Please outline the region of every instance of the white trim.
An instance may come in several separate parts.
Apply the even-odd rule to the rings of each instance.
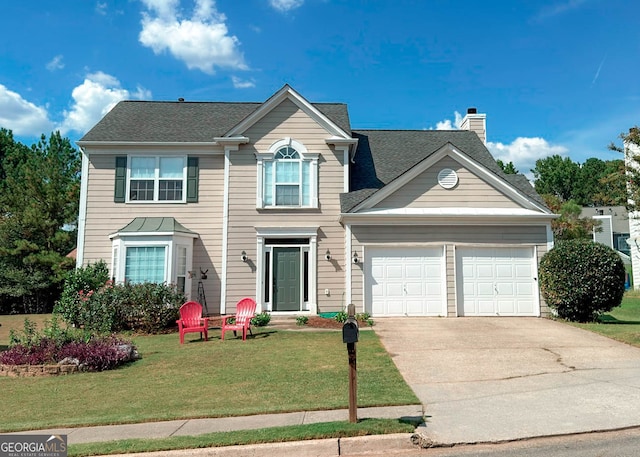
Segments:
[[[221,250],[222,257],[221,259],[222,265],[221,270],[220,309],[220,314],[226,314],[226,290],[227,286],[228,262],[229,213],[230,183],[230,158],[231,152],[238,150],[239,145],[229,145],[225,146],[224,164],[223,193],[222,237]]]
[[[79,204],[77,241],[76,246],[76,268],[82,267],[84,259],[84,249],[86,225],[87,206],[88,194],[89,162],[89,158],[85,150],[81,147],[79,147],[82,154],[81,171],[81,180]]]
[[[138,154],[134,153],[127,156],[127,162],[125,188],[125,203],[130,204],[182,204],[187,202],[186,193],[187,195],[187,176],[188,160],[186,155],[143,154]],[[131,190],[131,180],[140,180],[149,181],[152,179],[146,178],[142,179],[138,178],[131,178],[131,172],[133,159],[142,159],[152,158],[155,159],[154,177],[153,178],[154,185],[153,200],[130,200]],[[182,159],[182,198],[179,200],[159,200],[160,187],[160,183],[163,179],[160,178],[160,159]],[[172,181],[177,181],[177,179],[172,179]]]
[[[318,124],[331,134],[340,138],[350,138],[349,135],[288,85],[286,85],[273,95],[251,114],[244,119],[223,136],[228,137],[236,136],[242,134],[286,99],[291,101],[314,120]]]
[[[256,227],[257,266],[256,267],[256,300],[260,309],[263,310],[265,304],[264,299],[265,276],[264,265],[264,252],[266,248],[265,241],[266,238],[309,238],[308,250],[309,254],[309,269],[308,288],[309,294],[307,302],[309,309],[305,311],[311,314],[317,314],[318,304],[317,277],[318,272],[317,253],[317,239],[319,227],[314,227]],[[301,248],[301,255],[304,251]],[[302,310],[298,312],[306,312]]]
[[[314,152],[309,152],[304,144],[290,137],[286,137],[271,144],[267,152],[262,152],[258,151],[254,152],[257,160],[256,167],[256,209],[317,209],[319,204],[318,173],[318,165],[320,153]],[[274,157],[283,147],[290,147],[296,150],[300,156],[299,160],[300,170],[300,205],[291,206],[285,205],[266,205],[264,199],[264,162],[269,161],[276,164]],[[311,192],[309,205],[302,205],[302,198],[304,191],[304,187],[302,171],[302,164],[305,162],[309,163],[310,168],[309,173],[310,182],[308,184]],[[273,193],[272,197],[274,202],[276,197],[275,166],[274,167],[274,174]]]
[[[363,210],[370,209],[401,188],[445,157],[450,157],[458,162],[470,171],[506,195],[525,208],[540,212],[550,216],[551,213],[547,208],[532,199],[513,186],[470,158],[465,154],[459,151],[451,144],[448,143],[399,177],[388,184],[355,207],[352,212],[359,212]]]
[[[551,223],[547,223],[549,224],[546,224],[546,240],[547,252],[554,248],[554,236],[552,228]]]
[[[191,147],[212,146],[216,146],[219,144],[215,141],[207,142],[177,142],[161,141],[148,142],[126,141],[78,141],[75,143],[81,147],[128,147],[132,146],[137,147],[143,146],[154,147]]]

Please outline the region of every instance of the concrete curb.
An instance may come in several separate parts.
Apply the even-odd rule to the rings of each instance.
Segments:
[[[276,455],[280,457],[296,457],[303,456],[326,457],[358,455],[374,451],[378,453],[388,451],[413,450],[418,448],[411,441],[412,434],[401,434],[377,435],[359,437],[339,438],[262,444],[219,447],[200,449],[189,449],[170,451],[163,451],[112,455],[103,457],[214,457],[259,457],[267,455]]]

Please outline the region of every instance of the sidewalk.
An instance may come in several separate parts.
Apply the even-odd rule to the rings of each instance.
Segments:
[[[149,439],[179,436],[191,436],[217,432],[244,430],[348,420],[348,409],[339,410],[294,412],[290,413],[218,418],[192,419],[145,423],[71,428],[60,428],[18,432],[11,434],[38,434],[67,435],[68,444],[75,444],[140,438]],[[354,452],[366,452],[369,448],[380,451],[386,445],[390,449],[413,449],[409,433],[374,437],[361,437],[367,439],[317,440],[294,443],[277,443],[279,456],[282,447],[290,448],[293,455],[311,455],[306,453],[302,454],[301,447],[314,448],[313,455],[329,456],[336,455],[346,455],[343,441],[347,440]],[[423,405],[402,406],[359,408],[357,412],[358,419],[375,418],[397,419],[402,418],[414,420],[423,418]],[[161,455],[223,455],[223,448],[177,451],[157,453],[145,453],[146,456]],[[247,454],[238,454],[239,446],[233,446],[233,455],[237,457],[244,455],[261,455],[255,453],[255,449]],[[340,454],[332,453],[339,449]]]

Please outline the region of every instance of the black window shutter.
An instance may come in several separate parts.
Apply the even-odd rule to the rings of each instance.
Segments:
[[[194,203],[198,202],[199,169],[199,157],[187,157],[187,190],[186,201],[189,203]]]
[[[114,198],[114,202],[119,203],[124,203],[126,194],[126,180],[127,158],[125,155],[120,157],[116,157],[115,170],[115,183]]]

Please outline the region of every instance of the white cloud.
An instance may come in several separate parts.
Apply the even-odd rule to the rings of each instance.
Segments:
[[[269,2],[272,7],[277,10],[283,12],[287,12],[302,6],[305,0],[270,0]]]
[[[554,155],[559,155],[564,157],[568,155],[568,149],[560,145],[552,145],[543,138],[535,137],[519,137],[509,144],[487,142],[487,147],[491,152],[495,159],[501,160],[505,163],[512,162],[519,171],[527,176],[531,179],[532,175],[529,171],[535,167],[535,162],[539,159]]]
[[[0,127],[12,130],[15,135],[34,136],[39,136],[52,130],[54,124],[49,119],[47,111],[44,107],[37,106],[33,103],[26,100],[20,95],[0,84]]]
[[[65,65],[62,61],[64,56],[60,55],[56,55],[51,61],[46,64],[46,66],[47,70],[52,71],[63,69]]]
[[[247,80],[242,80],[241,78],[234,76],[231,77],[234,87],[235,88],[240,89],[251,88],[255,87],[255,82],[253,79]]]
[[[69,111],[64,111],[64,119],[58,128],[64,133],[74,131],[83,133],[87,131],[107,113],[120,101],[126,99],[151,99],[151,92],[139,86],[134,93],[122,88],[118,79],[103,72],[96,72],[88,74],[82,84],[74,88],[72,92],[73,104]]]
[[[454,130],[459,129],[463,118],[461,114],[457,110],[454,113],[454,120],[448,119],[441,121],[437,122],[435,130]]]
[[[226,17],[216,11],[214,0],[196,0],[192,18],[184,18],[179,11],[180,0],[142,0],[148,10],[142,14],[142,29],[139,35],[139,40],[143,45],[152,49],[156,55],[168,51],[176,58],[183,61],[189,69],[198,69],[208,74],[215,74],[215,67],[219,67],[244,70],[248,68],[244,61],[243,55],[239,49],[240,43],[236,37],[228,35],[228,29],[225,23]]]
[[[108,6],[106,1],[104,2],[97,1],[95,9],[98,14],[103,15],[107,15],[107,8]]]

